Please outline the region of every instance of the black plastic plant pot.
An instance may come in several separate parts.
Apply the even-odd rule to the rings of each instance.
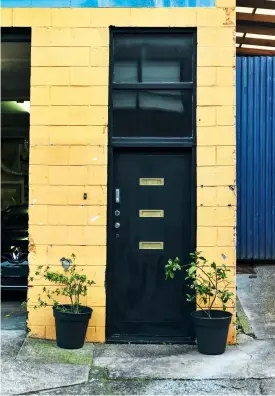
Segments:
[[[80,306],[80,313],[63,312],[57,307],[53,307],[54,318],[55,316],[56,334],[56,338],[57,346],[61,348],[68,349],[78,349],[82,348],[84,344],[88,326],[88,323],[91,317],[93,309],[85,306]],[[61,305],[65,308],[70,309],[70,305]]]
[[[229,328],[232,316],[230,312],[219,310],[204,310],[199,310],[191,313],[192,320],[194,325],[197,342],[198,349],[200,353],[208,355],[216,355],[223,354],[225,351]],[[206,314],[210,312],[210,317]]]

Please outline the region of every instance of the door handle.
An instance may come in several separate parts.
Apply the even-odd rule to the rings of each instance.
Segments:
[[[120,203],[120,189],[116,189],[115,192],[115,201],[116,203]]]

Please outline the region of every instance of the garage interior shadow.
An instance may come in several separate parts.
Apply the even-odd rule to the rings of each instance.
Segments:
[[[30,68],[31,46],[31,28],[1,28],[1,35],[1,315],[2,319],[0,327],[4,330],[26,330],[26,309],[20,305],[26,300],[28,281],[28,206],[29,184],[29,140],[30,106]]]
[[[26,330],[26,325],[27,315],[26,308],[21,305],[26,299],[27,293],[22,291],[1,291],[1,330]]]

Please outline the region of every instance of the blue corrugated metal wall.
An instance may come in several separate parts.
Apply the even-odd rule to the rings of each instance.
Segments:
[[[238,57],[236,73],[237,97],[237,216],[237,259],[254,260],[275,260],[275,57],[260,56],[262,57]]]

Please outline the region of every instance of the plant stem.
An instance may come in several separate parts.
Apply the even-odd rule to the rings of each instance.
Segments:
[[[216,288],[214,287],[216,287],[214,283],[212,281],[209,275],[204,271],[203,266],[199,268],[207,277],[210,283],[211,282],[212,283],[212,287]]]
[[[211,305],[210,306],[210,310],[211,310],[214,303],[217,297],[218,282],[217,277],[217,269],[215,269],[215,295]]]
[[[196,305],[203,311],[204,311],[206,315],[210,318],[211,318],[210,312],[208,312],[203,308],[201,307],[197,301],[196,300]]]

